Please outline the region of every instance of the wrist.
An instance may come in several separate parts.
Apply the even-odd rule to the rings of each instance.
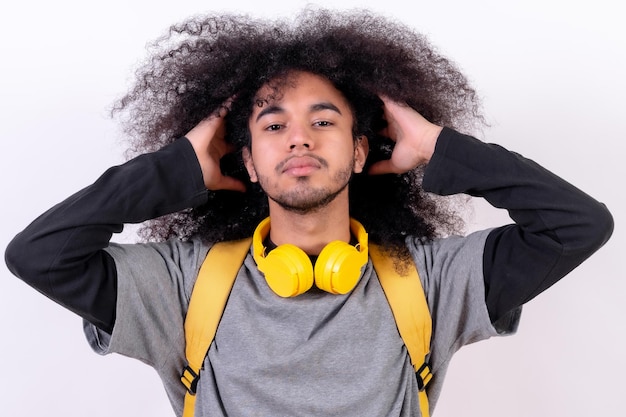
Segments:
[[[421,142],[422,144],[420,151],[420,155],[422,160],[424,164],[429,162],[434,154],[437,142],[440,135],[444,127],[433,124],[425,133]]]

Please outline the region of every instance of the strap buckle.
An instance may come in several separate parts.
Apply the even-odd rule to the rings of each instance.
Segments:
[[[190,395],[196,395],[197,386],[200,376],[200,375],[193,370],[188,364],[183,369],[181,376],[181,380],[187,389]]]
[[[421,366],[416,372],[416,375],[418,386],[419,391],[423,391],[433,377],[432,371],[428,363],[429,362],[424,362]]]

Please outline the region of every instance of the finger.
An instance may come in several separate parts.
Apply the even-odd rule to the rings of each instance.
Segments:
[[[380,175],[394,173],[395,175],[403,172],[396,166],[395,166],[391,160],[383,160],[375,163],[368,169],[368,174],[373,175]]]
[[[235,144],[229,142],[223,141],[222,144],[223,148],[223,152],[220,158],[228,154],[231,154],[237,152],[237,148]]]
[[[389,127],[387,127],[377,132],[379,135],[385,138],[390,140],[395,143],[399,142],[398,141],[398,133],[393,128]]]
[[[205,185],[207,189],[212,191],[225,190],[229,190],[236,191],[245,192],[246,190],[245,184],[241,181],[233,177],[221,175],[216,175],[216,176],[205,178]]]
[[[236,97],[237,96],[233,95],[220,104],[216,110],[212,112],[209,116],[209,118],[223,118],[227,115],[230,110],[232,106],[232,104]]]
[[[223,190],[228,190],[241,192],[245,192],[246,190],[244,183],[239,180],[229,176],[222,176],[219,185],[216,189]]]
[[[231,96],[223,102],[223,107],[225,107],[227,111],[230,111],[232,104],[236,98],[236,94]]]
[[[206,137],[209,138],[222,127],[223,123],[223,119],[212,114],[206,118],[202,120],[187,133],[190,134],[195,135],[197,134],[202,137]]]
[[[392,99],[387,96],[383,95],[379,96],[385,107],[389,108],[393,108],[408,107],[407,103],[397,101]]]

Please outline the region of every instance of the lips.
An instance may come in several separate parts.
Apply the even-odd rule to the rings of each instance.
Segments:
[[[324,164],[321,159],[313,156],[293,156],[278,165],[277,169],[280,173],[284,173],[289,175],[300,176],[307,175],[321,168]]]

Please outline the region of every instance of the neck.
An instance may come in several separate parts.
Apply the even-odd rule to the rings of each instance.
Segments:
[[[347,201],[344,203],[335,201],[324,208],[311,213],[296,213],[288,211],[270,201],[270,217],[271,221],[270,238],[276,245],[289,243],[295,245],[310,255],[317,255],[329,242],[337,240],[349,242],[351,237],[350,230],[350,219]]]

